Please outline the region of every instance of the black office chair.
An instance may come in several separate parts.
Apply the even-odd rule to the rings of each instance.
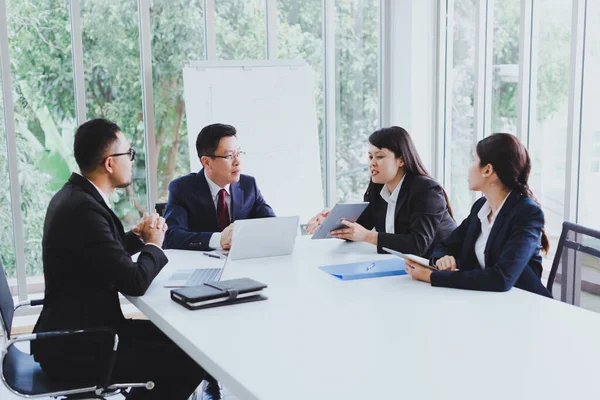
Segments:
[[[600,258],[600,249],[583,244],[583,237],[586,236],[598,240],[600,245],[600,232],[577,224],[564,221],[563,226],[550,273],[547,284],[547,289],[552,293],[553,286],[556,279],[560,277],[561,293],[561,301],[578,306],[580,303],[580,296],[582,288],[586,291],[590,291],[594,288],[597,289],[598,284],[582,282],[582,253],[595,257]],[[558,272],[560,266],[560,275]],[[587,285],[588,290],[585,290]]]
[[[155,209],[159,216],[164,217],[165,212],[167,203],[156,203],[155,205]]]
[[[145,388],[150,391],[154,386],[153,382],[129,384],[111,384],[112,369],[116,360],[118,345],[118,336],[113,330],[106,328],[88,329],[27,334],[11,337],[10,332],[14,313],[20,306],[38,306],[43,304],[43,299],[20,302],[15,308],[5,273],[0,259],[0,323],[6,342],[0,350],[0,375],[4,384],[13,393],[24,398],[41,397],[50,397],[68,399],[101,399],[118,394],[123,394],[130,388]],[[20,342],[31,341],[60,336],[71,336],[99,332],[105,333],[114,341],[104,382],[88,387],[77,387],[71,384],[50,380],[31,355],[21,351],[14,344]]]

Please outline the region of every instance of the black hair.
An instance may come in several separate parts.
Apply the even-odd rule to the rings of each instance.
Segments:
[[[99,118],[93,119],[84,123],[77,128],[74,139],[74,153],[75,159],[82,173],[91,172],[96,168],[109,147],[118,139],[117,133],[121,131],[120,127],[115,123],[106,119]]]
[[[514,190],[525,196],[529,197],[539,205],[528,184],[528,180],[531,169],[531,160],[528,152],[524,145],[520,142],[516,136],[506,133],[496,133],[479,141],[476,147],[477,154],[480,160],[480,166],[483,167],[489,164],[493,167],[501,183],[510,190]],[[544,252],[548,253],[550,247],[548,238],[545,232],[545,228],[542,228],[541,246]]]
[[[392,126],[387,128],[383,128],[371,134],[368,140],[374,146],[378,148],[385,148],[393,152],[397,158],[403,157],[404,167],[406,172],[427,177],[433,179],[427,171],[408,132],[403,128],[396,126]],[[453,219],[453,212],[447,194],[443,188],[442,189],[446,201],[449,214]],[[371,179],[365,195],[366,200],[374,184]]]
[[[197,136],[196,147],[198,157],[214,155],[222,138],[226,137],[237,136],[237,131],[233,126],[224,124],[216,123],[204,127]]]

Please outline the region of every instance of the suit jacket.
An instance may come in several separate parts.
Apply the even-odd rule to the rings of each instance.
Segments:
[[[100,327],[110,327],[117,331],[124,320],[117,293],[137,296],[143,295],[154,278],[168,261],[162,250],[152,245],[144,245],[136,235],[130,232],[126,234],[119,219],[106,204],[96,188],[85,178],[73,173],[69,180],[51,201],[45,218],[43,240],[43,261],[45,284],[45,297],[42,311],[33,332]],[[32,352],[38,361],[42,362],[56,356],[76,358],[83,355],[90,356],[97,348],[98,352],[105,351],[106,344],[112,344],[112,338],[105,336],[100,337],[80,335],[66,339],[58,338],[32,342]],[[132,261],[131,254],[141,251],[137,262]]]
[[[530,198],[514,191],[508,197],[496,217],[485,248],[485,269],[481,269],[475,254],[475,244],[481,232],[481,223],[477,214],[487,199],[483,198],[476,201],[469,215],[449,237],[435,248],[433,255],[433,261],[450,254],[456,258],[458,271],[436,271],[431,274],[431,285],[486,291],[507,291],[513,286],[548,297],[553,297],[542,284],[540,279],[542,271],[541,242],[541,234],[544,223],[544,216],[540,207]]]
[[[208,250],[210,238],[214,232],[219,232],[216,209],[204,171],[202,168],[198,173],[192,173],[174,180],[169,185],[169,198],[166,206],[165,217],[168,227],[164,244],[165,248],[192,250]],[[241,174],[239,182],[230,185],[231,203],[231,221],[257,218],[274,217],[275,213],[262,196],[253,177]]]
[[[413,254],[428,258],[436,243],[446,238],[456,228],[456,224],[449,213],[447,203],[440,185],[432,179],[424,176],[407,173],[402,184],[395,207],[394,234],[386,233],[385,224],[388,203],[380,195],[383,184],[371,184],[370,188],[365,195],[365,202],[370,203],[356,222],[368,229],[375,228],[378,233],[378,252],[383,252],[382,246],[405,253]]]

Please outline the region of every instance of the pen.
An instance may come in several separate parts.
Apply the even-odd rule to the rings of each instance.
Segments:
[[[206,256],[213,258],[221,259],[220,258],[222,257],[220,257],[217,255],[216,255],[209,253],[204,252],[203,254]]]
[[[372,262],[371,264],[366,267],[366,271],[368,272],[370,270],[375,266],[375,262]]]

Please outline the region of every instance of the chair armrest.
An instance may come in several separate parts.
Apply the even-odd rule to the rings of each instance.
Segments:
[[[21,307],[27,306],[28,307],[38,306],[43,305],[44,301],[43,297],[42,299],[40,299],[28,300],[20,302],[15,305],[14,310],[15,311]]]
[[[109,361],[104,384],[99,386],[105,388],[110,385],[113,370],[116,359],[119,342],[119,337],[115,330],[107,327],[99,327],[97,328],[92,328],[76,330],[53,331],[19,335],[8,340],[0,352],[0,362],[3,366],[4,359],[10,347],[19,342],[32,341],[43,339],[93,333],[104,333],[113,337],[113,344],[112,351],[109,357]]]

